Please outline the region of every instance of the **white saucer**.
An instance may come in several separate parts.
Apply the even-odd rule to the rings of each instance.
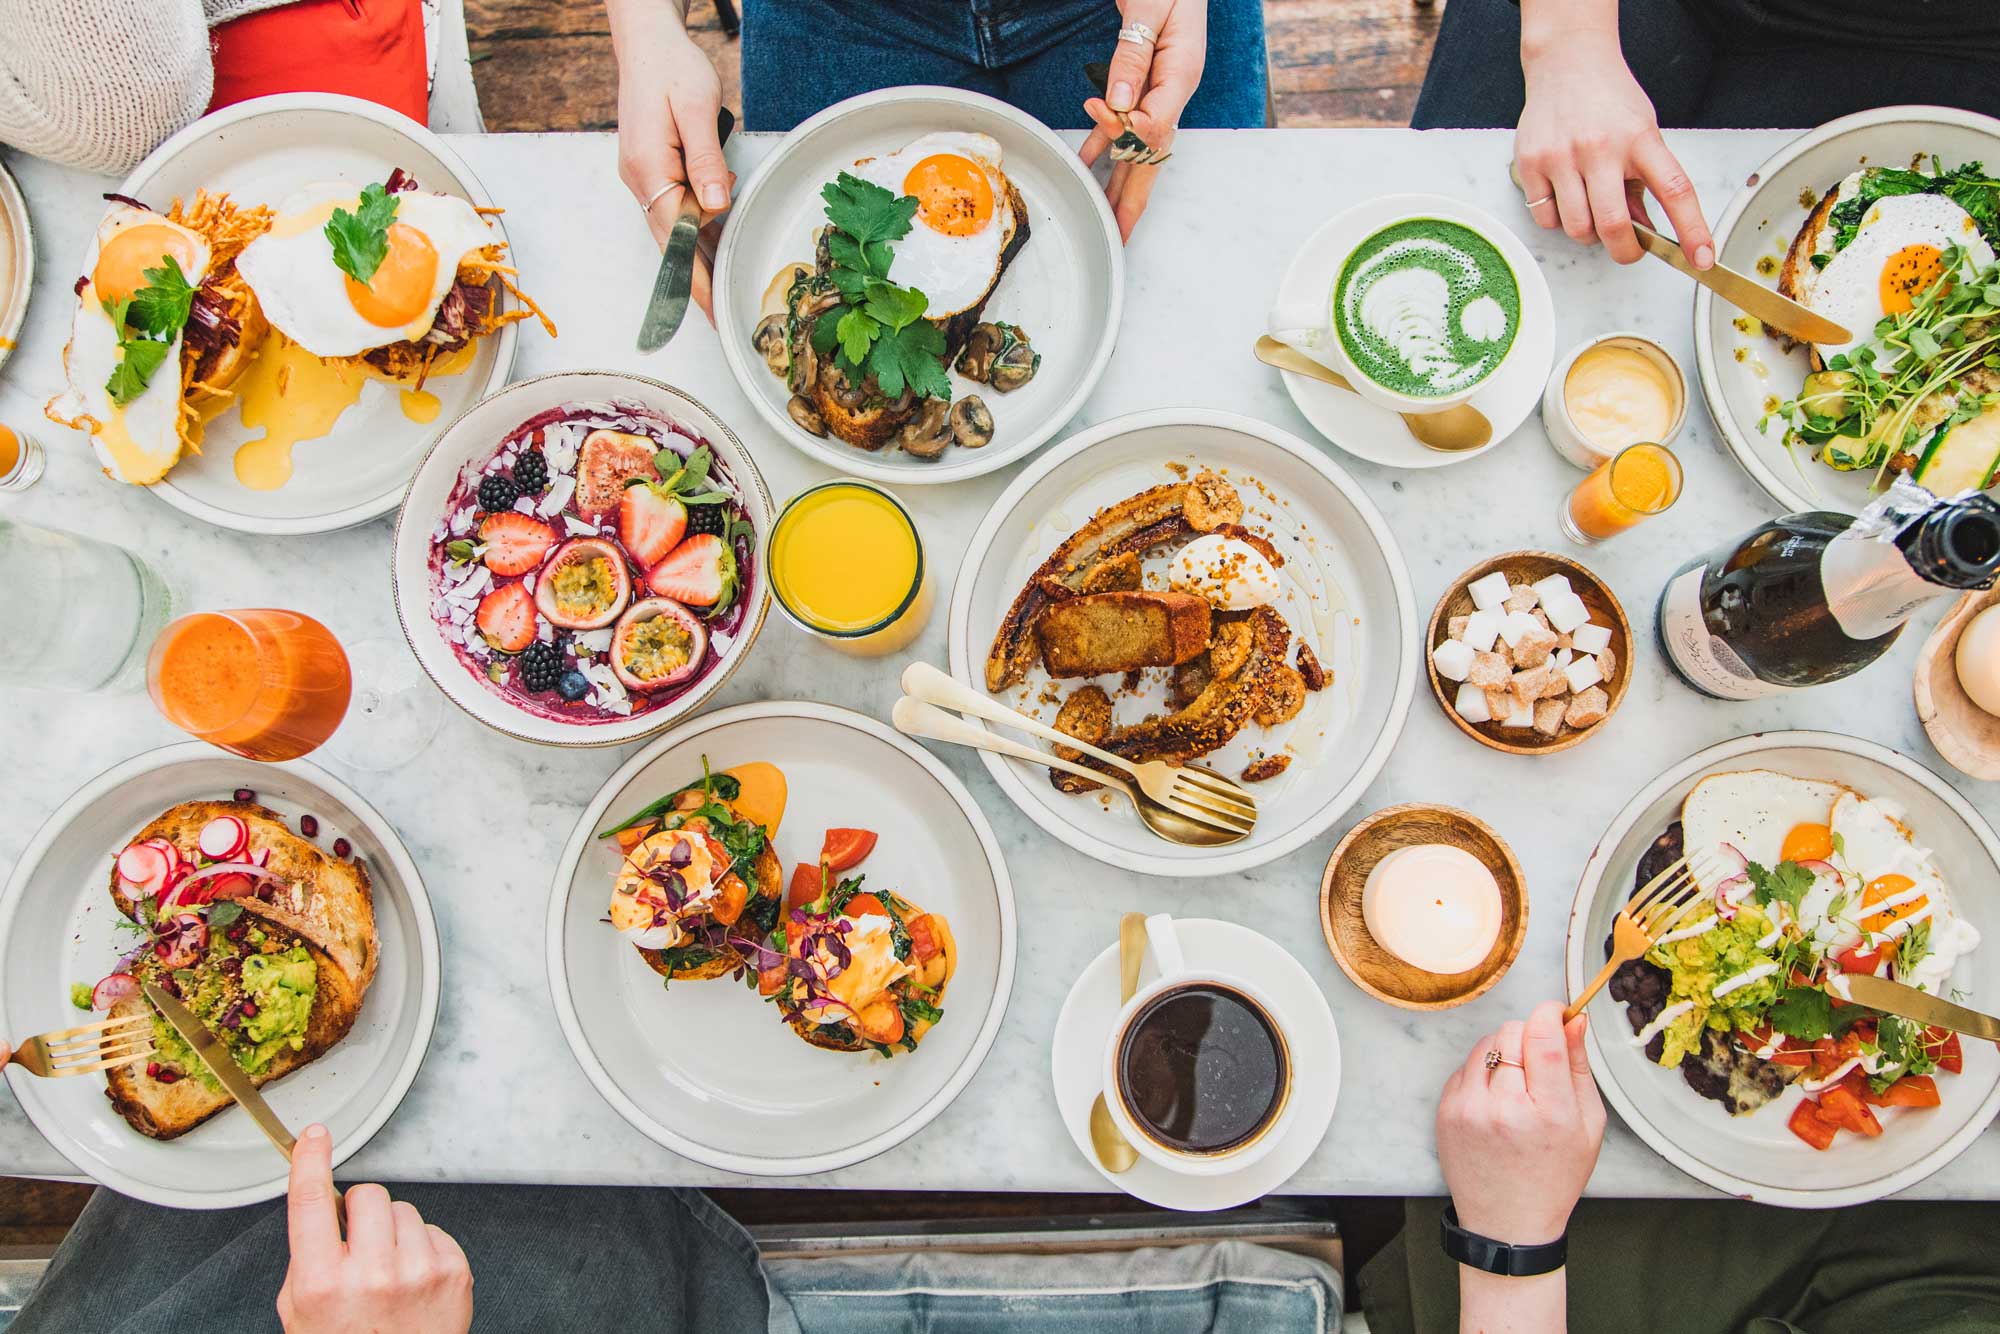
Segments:
[[[1296,1059],[1293,1096],[1300,1110],[1276,1148],[1238,1172],[1206,1177],[1175,1173],[1142,1157],[1129,1171],[1113,1175],[1099,1164],[1089,1136],[1089,1114],[1101,1087],[1104,1044],[1120,1007],[1117,945],[1109,946],[1084,969],[1062,1006],[1054,1034],[1051,1063],[1058,1110],[1079,1152],[1105,1180],[1148,1204],[1184,1211],[1208,1211],[1234,1208],[1280,1189],[1318,1148],[1331,1121],[1340,1084],[1341,1062],[1337,1029],[1322,992],[1304,968],[1277,943],[1243,926],[1211,919],[1176,919],[1175,924],[1191,969],[1211,968],[1255,979],[1286,1012],[1303,1017],[1304,1028],[1287,1034]],[[1149,955],[1141,970],[1140,985],[1159,975]]]
[[[1521,325],[1506,363],[1468,400],[1493,424],[1493,439],[1479,449],[1445,452],[1426,447],[1413,436],[1400,415],[1362,399],[1358,394],[1291,372],[1278,372],[1298,410],[1326,439],[1353,456],[1385,466],[1408,469],[1439,468],[1480,456],[1509,438],[1539,405],[1555,355],[1555,323],[1548,285],[1530,250],[1508,226],[1480,211],[1446,197],[1411,194],[1371,200],[1326,222],[1303,243],[1286,271],[1272,305],[1271,328],[1322,326],[1329,317],[1328,302],[1341,267],[1353,248],[1356,212],[1381,215],[1369,230],[1408,216],[1465,217],[1500,250],[1516,274],[1521,302]]]

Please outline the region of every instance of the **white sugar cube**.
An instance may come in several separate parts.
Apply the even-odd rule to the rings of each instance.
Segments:
[[[1471,669],[1475,655],[1474,649],[1462,641],[1447,640],[1434,647],[1432,654],[1433,662],[1440,676],[1453,681],[1464,681]]]
[[[1596,654],[1609,647],[1611,639],[1611,630],[1607,627],[1591,623],[1580,626],[1571,632],[1573,645],[1578,653]]]
[[[1468,617],[1463,634],[1463,642],[1476,652],[1486,652],[1491,650],[1498,636],[1502,616],[1492,611],[1478,610]]]
[[[1516,703],[1510,712],[1501,722],[1502,726],[1514,729],[1525,729],[1534,726],[1533,702],[1520,702],[1517,697]]]
[[[1519,642],[1524,635],[1541,628],[1539,622],[1530,614],[1523,612],[1509,612],[1500,620],[1499,637],[1511,648]]]
[[[1530,585],[1543,605],[1560,597],[1573,596],[1573,590],[1566,576],[1557,572]]]
[[[1569,681],[1572,692],[1579,693],[1600,682],[1604,679],[1596,659],[1590,656],[1579,656],[1564,668],[1565,677]]]
[[[1554,662],[1558,671],[1566,669],[1575,656],[1572,650],[1567,648],[1557,649],[1554,655]]]
[[[1543,610],[1549,619],[1551,626],[1560,633],[1571,633],[1588,622],[1590,613],[1581,599],[1572,594],[1566,597],[1560,597],[1544,602]]]
[[[1510,589],[1504,572],[1495,571],[1469,584],[1468,591],[1477,609],[1483,611],[1491,611],[1500,607],[1509,595]]]
[[[1459,716],[1469,723],[1482,723],[1492,720],[1486,692],[1482,689],[1469,683],[1460,684],[1455,696],[1454,707]]]

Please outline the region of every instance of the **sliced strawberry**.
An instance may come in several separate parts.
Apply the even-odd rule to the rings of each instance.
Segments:
[[[653,568],[648,578],[648,586],[653,593],[691,606],[709,607],[728,600],[734,594],[737,575],[736,561],[730,547],[714,534],[698,534],[685,540]]]
[[[618,528],[620,539],[632,559],[642,567],[651,567],[672,551],[686,530],[688,516],[685,506],[677,497],[655,485],[641,483],[625,487],[619,503]]]
[[[536,606],[534,598],[520,581],[494,587],[481,601],[476,611],[475,622],[481,635],[496,649],[512,653],[526,649],[536,638]]]
[[[487,546],[482,561],[495,575],[516,576],[537,568],[558,538],[552,526],[525,514],[510,510],[489,514],[481,523],[478,531],[479,541]]]

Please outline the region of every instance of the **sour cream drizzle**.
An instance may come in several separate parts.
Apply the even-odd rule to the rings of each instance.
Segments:
[[[1716,985],[1711,994],[1716,1000],[1736,990],[1754,983],[1777,972],[1779,968],[1778,962],[1772,961],[1757,965]]]
[[[1695,1003],[1690,1000],[1675,1003],[1664,1007],[1654,1020],[1639,1031],[1631,1040],[1632,1045],[1643,1047],[1669,1025],[1683,1015],[1696,1008]]]
[[[1653,943],[1657,946],[1699,937],[1718,925],[1720,919],[1713,914],[1691,925],[1672,931],[1661,936]]]

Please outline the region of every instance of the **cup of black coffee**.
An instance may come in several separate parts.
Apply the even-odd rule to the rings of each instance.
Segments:
[[[1142,1156],[1177,1172],[1211,1176],[1236,1171],[1259,1158],[1278,1142],[1291,1110],[1292,1052],[1281,1017],[1268,995],[1243,978],[1187,965],[1171,918],[1161,913],[1147,919],[1149,950],[1161,976],[1135,994],[1113,1025],[1105,1056],[1106,1105],[1121,1132]]]

